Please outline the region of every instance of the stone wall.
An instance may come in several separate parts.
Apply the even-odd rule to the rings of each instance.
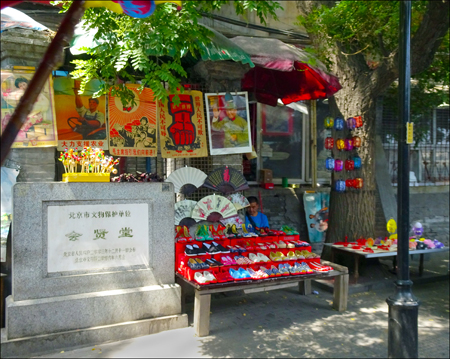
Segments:
[[[436,239],[449,246],[449,229],[450,225],[449,220],[449,203],[450,199],[448,186],[443,186],[430,189],[424,188],[429,191],[435,191],[439,190],[442,192],[432,193],[414,193],[418,190],[413,190],[410,194],[410,218],[411,224],[417,221],[423,224],[425,238]],[[422,189],[418,191],[423,191]]]

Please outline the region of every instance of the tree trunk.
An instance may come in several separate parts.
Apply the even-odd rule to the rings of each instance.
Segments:
[[[338,151],[334,145],[333,157],[344,161],[357,154],[362,160],[362,166],[360,170],[351,171],[333,172],[333,177],[329,211],[330,216],[326,239],[326,244],[344,240],[347,235],[349,241],[354,241],[361,236],[366,238],[374,236],[375,224],[375,194],[376,186],[374,173],[375,167],[374,157],[375,141],[375,98],[370,85],[366,83],[356,87],[348,84],[343,84],[343,88],[336,94],[335,98],[329,100],[332,113],[334,117],[341,116],[345,119],[354,116],[361,115],[363,120],[363,127],[351,131],[346,128],[342,131],[333,130],[332,136],[335,140],[339,137],[343,139],[354,136],[360,136],[362,143],[361,147],[350,151]],[[335,180],[344,179],[361,177],[364,182],[362,189],[346,188],[345,193],[339,193],[334,190]],[[331,256],[331,248],[325,246],[321,257],[328,260]],[[347,73],[347,81],[352,81]],[[357,83],[357,79],[352,83]]]

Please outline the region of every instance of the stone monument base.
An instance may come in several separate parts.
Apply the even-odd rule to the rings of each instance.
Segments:
[[[62,350],[69,350],[79,346],[95,345],[128,339],[174,329],[184,328],[188,326],[188,318],[186,314],[180,314],[156,318],[125,322],[116,324],[87,328],[22,338],[6,340],[6,328],[1,329],[1,352],[0,356],[3,358],[21,358],[55,352]]]
[[[168,284],[126,289],[104,291],[21,301],[14,301],[12,296],[6,297],[6,319],[5,324],[8,340],[79,329],[95,327],[151,318],[163,317],[181,313],[181,287],[176,284]]]

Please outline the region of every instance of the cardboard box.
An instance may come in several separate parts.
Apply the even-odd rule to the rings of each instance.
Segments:
[[[272,170],[267,169],[263,169],[261,170],[260,171],[260,183],[273,183],[273,174]]]

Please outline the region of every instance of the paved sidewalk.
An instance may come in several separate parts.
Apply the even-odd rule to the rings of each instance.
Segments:
[[[295,287],[231,297],[219,296],[213,297],[211,305],[211,317],[210,336],[201,338],[195,337],[193,327],[170,331],[124,341],[87,347],[38,357],[39,358],[142,358],[165,357],[287,357],[344,358],[387,357],[388,306],[385,301],[388,296],[394,293],[394,285],[374,291],[350,294],[347,312],[340,313],[331,309],[332,293],[320,290],[318,295],[300,296]],[[413,293],[421,302],[419,313],[419,356],[423,358],[449,358],[449,283],[448,279],[443,281],[413,285]],[[193,303],[187,305],[188,314],[192,322]]]

